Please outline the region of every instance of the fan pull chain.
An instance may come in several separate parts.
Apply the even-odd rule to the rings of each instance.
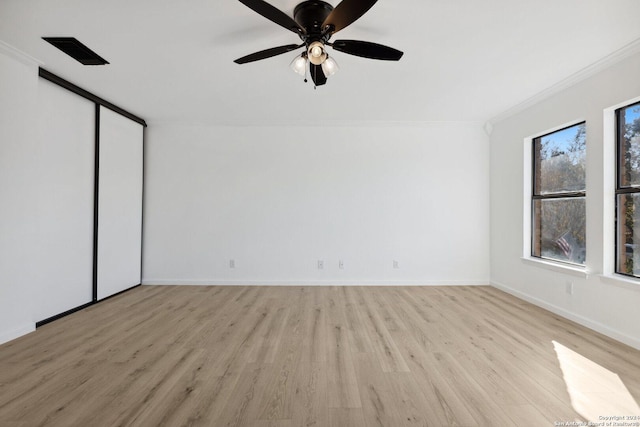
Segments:
[[[309,67],[306,67],[305,70],[305,77],[304,82],[307,83],[307,73],[311,74],[311,71]],[[315,78],[314,81],[314,90],[317,90],[317,86],[315,84]]]

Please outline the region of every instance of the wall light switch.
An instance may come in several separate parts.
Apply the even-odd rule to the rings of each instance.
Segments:
[[[232,258],[229,262],[229,268],[234,269],[235,267],[235,260],[233,259]]]
[[[323,260],[318,260],[317,264],[317,268],[320,270],[324,268],[324,264]]]
[[[399,269],[399,262],[396,260],[394,260],[393,263],[393,268],[395,269]]]
[[[341,260],[339,260],[339,269],[344,269],[344,262]]]

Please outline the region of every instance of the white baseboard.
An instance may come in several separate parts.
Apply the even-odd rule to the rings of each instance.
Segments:
[[[191,285],[214,286],[473,286],[488,285],[490,281],[466,280],[395,280],[302,280],[298,281],[280,280],[269,281],[259,280],[171,280],[143,279],[142,285]]]
[[[516,297],[531,303],[595,331],[632,347],[636,349],[640,350],[640,340],[617,330],[609,327],[601,323],[552,304],[540,299],[527,294],[495,281],[490,281],[492,286]]]
[[[15,339],[32,332],[35,331],[35,323],[29,323],[22,326],[9,331],[0,332],[0,344],[8,342]]]

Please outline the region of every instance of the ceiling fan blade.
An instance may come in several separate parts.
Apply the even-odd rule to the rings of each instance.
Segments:
[[[280,10],[266,2],[262,0],[238,0],[242,3],[259,14],[277,24],[297,34],[305,34],[305,30],[292,18]]]
[[[327,78],[324,73],[321,65],[315,65],[310,63],[310,71],[311,77],[315,85],[315,86],[319,86],[323,85],[327,82]]]
[[[285,53],[299,48],[305,45],[304,44],[298,45],[290,44],[286,45],[272,48],[253,53],[237,59],[233,61],[238,64],[243,64],[265,59]]]
[[[323,24],[323,29],[327,26],[331,26],[329,33],[333,34],[333,33],[337,32],[351,24],[361,17],[365,13],[378,1],[376,0],[342,0],[326,18]]]
[[[398,61],[403,56],[403,52],[390,47],[370,42],[354,40],[337,40],[330,45],[336,50],[345,53],[371,59]]]

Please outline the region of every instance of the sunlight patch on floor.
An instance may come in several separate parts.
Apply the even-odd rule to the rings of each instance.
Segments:
[[[640,408],[618,375],[574,351],[555,341],[552,341],[563,375],[573,408],[581,415],[590,421],[599,422],[611,416],[640,415]]]

